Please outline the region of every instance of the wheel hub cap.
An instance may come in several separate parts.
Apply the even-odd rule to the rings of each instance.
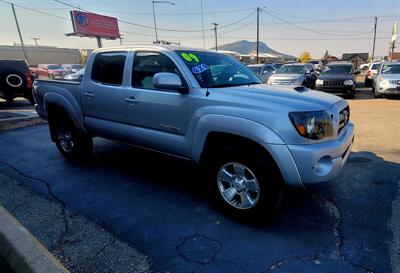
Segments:
[[[236,208],[241,209],[249,209],[255,206],[259,198],[260,189],[258,181],[255,175],[249,168],[242,164],[234,162],[231,162],[226,164],[221,167],[218,173],[217,180],[218,188],[224,200],[230,205]]]

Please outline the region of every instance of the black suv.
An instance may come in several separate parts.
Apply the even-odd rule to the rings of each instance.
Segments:
[[[0,97],[8,101],[8,102],[12,102],[16,97],[23,97],[29,100],[34,105],[34,101],[32,93],[32,84],[33,82],[32,73],[26,61],[24,60],[0,60]]]
[[[331,93],[337,93],[347,95],[347,97],[351,99],[354,98],[355,93],[356,89],[356,75],[360,73],[360,71],[355,71],[352,63],[344,62],[331,62],[324,66],[316,82],[315,90],[325,91]]]

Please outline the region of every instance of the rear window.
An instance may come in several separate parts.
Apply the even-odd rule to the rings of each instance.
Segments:
[[[93,63],[91,77],[94,81],[106,84],[117,85],[122,85],[123,76],[125,61],[127,53],[125,52],[106,52],[97,54]]]
[[[377,64],[372,64],[371,69],[372,70],[376,70],[378,68],[379,64],[380,63],[375,63]]]

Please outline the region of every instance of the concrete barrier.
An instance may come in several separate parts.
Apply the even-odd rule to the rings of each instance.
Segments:
[[[25,227],[24,227],[10,214],[0,205],[0,253],[7,261],[12,268],[17,273],[70,273]]]

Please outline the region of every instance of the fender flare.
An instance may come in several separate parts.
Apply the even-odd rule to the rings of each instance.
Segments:
[[[79,131],[83,132],[87,132],[84,126],[84,119],[79,105],[76,100],[72,95],[68,94],[68,99],[63,95],[56,93],[50,92],[45,94],[44,99],[44,109],[48,117],[48,104],[54,104],[60,107],[65,110],[74,125]]]
[[[276,144],[285,145],[284,141],[274,131],[262,124],[246,119],[232,116],[217,114],[207,114],[199,119],[194,130],[192,141],[192,153],[191,157],[195,162],[199,162],[209,133],[216,132],[226,133],[243,137],[254,141],[265,147],[263,144]]]

